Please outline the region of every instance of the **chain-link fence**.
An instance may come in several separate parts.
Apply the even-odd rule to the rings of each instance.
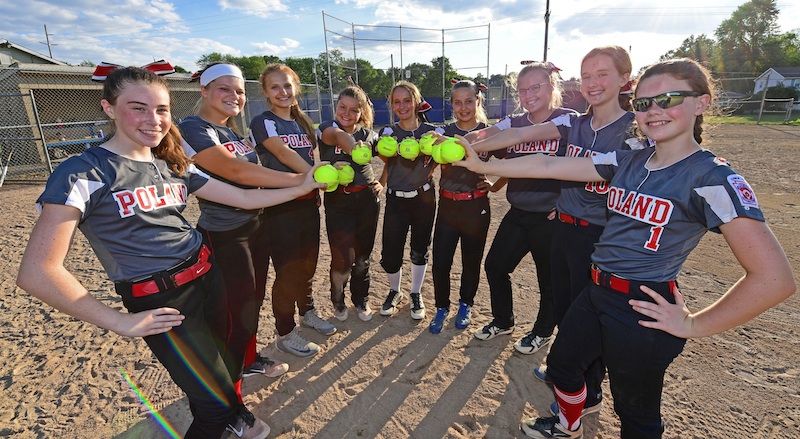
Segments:
[[[47,179],[55,166],[68,157],[103,143],[113,132],[113,127],[100,106],[102,83],[90,81],[94,67],[81,67],[26,64],[0,67],[0,177],[0,186],[5,183],[40,183]],[[173,74],[166,77],[170,88],[172,113],[176,123],[183,118],[196,113],[196,106],[200,96],[198,83],[189,83],[189,75]],[[244,134],[252,117],[268,108],[258,81],[246,81],[248,101],[237,123]],[[317,123],[321,122],[320,99],[316,86],[303,84],[304,95],[298,98],[301,108]]]

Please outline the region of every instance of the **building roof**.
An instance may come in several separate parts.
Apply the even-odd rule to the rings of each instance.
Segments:
[[[53,58],[12,42],[6,39],[0,39],[0,50],[6,54],[11,56],[11,58],[17,61],[31,61],[34,59],[39,59],[50,64],[63,66],[68,64]],[[14,50],[27,54],[30,59],[22,60],[16,59],[13,54]]]

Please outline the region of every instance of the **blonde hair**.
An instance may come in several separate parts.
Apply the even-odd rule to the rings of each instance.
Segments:
[[[560,107],[563,102],[561,79],[557,69],[552,63],[538,62],[528,64],[522,68],[516,76],[512,76],[509,80],[509,86],[515,91],[515,101],[517,108],[521,108],[521,104],[517,93],[518,89],[518,80],[522,77],[536,71],[541,71],[547,76],[551,87],[551,92],[550,99],[548,103],[548,108],[553,109]]]
[[[294,92],[293,101],[290,110],[290,115],[300,126],[307,135],[315,148],[317,147],[317,143],[313,121],[300,108],[296,97],[301,91],[301,85],[299,77],[296,72],[286,65],[279,63],[269,63],[260,75],[258,80],[262,87],[262,91],[266,94],[266,78],[273,73],[283,73],[290,77],[293,85]],[[271,109],[272,105],[268,99],[268,108]]]
[[[403,80],[396,83],[392,88],[388,96],[388,102],[389,110],[392,111],[392,97],[396,89],[403,88],[407,90],[411,96],[415,114],[421,122],[425,122],[426,118],[419,111],[419,107],[423,101],[420,91],[413,83]]]

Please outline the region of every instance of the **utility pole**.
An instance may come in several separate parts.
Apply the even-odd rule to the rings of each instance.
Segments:
[[[44,30],[46,38],[46,43],[44,42],[39,42],[42,44],[46,44],[48,48],[49,53],[49,57],[52,58],[53,57],[52,52],[51,45],[49,37],[50,34],[47,32],[47,28],[45,24],[44,26]]]
[[[548,40],[549,19],[550,17],[550,2],[551,1],[547,0],[546,5],[546,10],[544,18],[545,18],[545,28],[544,43],[544,47],[543,62],[547,62]]]

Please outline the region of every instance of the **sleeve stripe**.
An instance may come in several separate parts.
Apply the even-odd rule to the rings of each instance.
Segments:
[[[86,205],[93,193],[105,186],[104,182],[85,180],[87,179],[78,179],[74,184],[64,204],[78,209],[83,213],[85,213]]]
[[[618,164],[616,151],[612,151],[607,153],[599,154],[592,156],[592,159],[595,165],[606,165],[619,166]]]
[[[709,186],[694,188],[695,192],[703,198],[717,216],[723,223],[727,223],[739,216],[729,194],[723,186],[717,185],[715,186]]]

